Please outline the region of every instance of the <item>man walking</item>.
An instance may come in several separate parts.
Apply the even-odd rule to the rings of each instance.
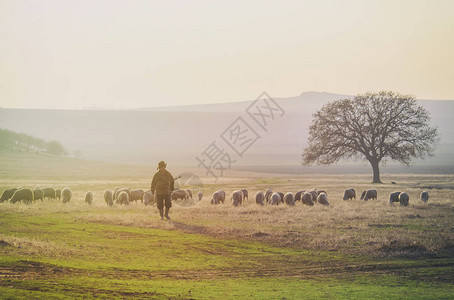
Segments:
[[[158,165],[158,170],[153,177],[151,184],[151,192],[155,195],[157,202],[157,207],[160,213],[161,219],[165,216],[167,220],[171,220],[168,214],[171,206],[171,201],[170,194],[174,189],[174,179],[172,175],[166,169],[166,165],[167,165],[164,161],[160,161]],[[165,206],[165,214],[163,210]]]

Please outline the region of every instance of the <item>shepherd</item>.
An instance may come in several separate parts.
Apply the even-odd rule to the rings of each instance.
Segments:
[[[165,215],[166,220],[171,220],[168,214],[172,205],[170,195],[174,188],[174,179],[170,172],[165,169],[167,165],[164,161],[160,161],[157,168],[158,170],[153,177],[151,184],[151,192],[155,195],[157,203],[157,207],[161,217],[162,221]],[[165,214],[163,210],[165,206]]]

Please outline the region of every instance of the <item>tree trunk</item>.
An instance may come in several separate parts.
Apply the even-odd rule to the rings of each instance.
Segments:
[[[371,160],[370,162],[372,166],[373,172],[373,179],[372,183],[382,183],[380,179],[379,162],[380,161],[375,160]]]

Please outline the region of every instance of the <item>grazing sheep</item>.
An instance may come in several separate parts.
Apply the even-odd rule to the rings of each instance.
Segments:
[[[93,200],[93,193],[89,191],[89,192],[86,193],[85,198],[85,202],[90,205],[92,204]]]
[[[364,197],[362,199],[365,201],[367,201],[371,199],[374,200],[374,199],[377,200],[377,191],[374,189],[370,189],[366,191],[365,192]]]
[[[114,191],[114,193],[113,197],[115,198],[113,198],[116,204],[119,204],[118,197],[119,194],[123,191],[127,193],[128,195],[128,202],[130,198],[130,189],[128,188],[117,188]]]
[[[246,200],[247,199],[248,201],[248,193],[247,189],[241,189],[242,194],[243,192],[244,200]]]
[[[281,201],[281,197],[278,192],[273,192],[270,197],[270,205],[279,205],[279,204]]]
[[[174,190],[171,194],[171,200],[174,200],[181,199],[181,201],[184,201],[189,199],[189,195],[188,195],[187,191],[180,189],[176,189],[178,190]]]
[[[201,201],[203,197],[203,194],[200,190],[197,195],[198,197],[198,201]]]
[[[34,201],[39,200],[43,201],[44,197],[44,191],[40,189],[34,189],[33,191],[34,197]]]
[[[329,206],[329,204],[327,194],[322,192],[322,193],[319,194],[317,198],[317,202],[320,204],[327,206]]]
[[[242,204],[244,197],[243,193],[239,190],[236,190],[230,194],[230,198],[232,202],[233,206],[237,206],[241,204]]]
[[[270,188],[266,190],[265,195],[265,199],[267,203],[270,203],[270,197],[273,192],[272,189],[271,190]]]
[[[354,189],[352,188],[348,189],[347,189],[344,191],[343,200],[348,200],[355,199],[356,201],[356,193]]]
[[[284,198],[284,203],[290,206],[294,206],[295,204],[294,197],[293,193],[289,192],[288,192],[284,195],[283,200]]]
[[[278,193],[280,197],[280,201],[283,203],[284,203],[284,199],[283,199],[284,197],[284,193],[280,192],[276,192]]]
[[[109,189],[106,189],[104,192],[103,196],[105,201],[108,206],[113,206],[113,191]]]
[[[54,188],[45,188],[43,189],[44,193],[44,198],[56,199],[56,192]]]
[[[10,198],[10,203],[15,203],[19,201],[23,201],[26,203],[32,203],[34,200],[34,195],[32,190],[24,188],[22,188],[15,191],[11,199]]]
[[[403,192],[399,194],[399,201],[401,206],[408,206],[409,202],[409,195],[405,192]]]
[[[420,198],[422,202],[423,200],[424,204],[425,202],[426,204],[429,199],[429,195],[428,191],[423,191],[422,193],[421,191]]]
[[[118,195],[118,196],[117,200],[120,205],[122,204],[129,205],[129,196],[127,192],[125,191],[121,191]]]
[[[317,196],[321,194],[321,193],[325,193],[327,196],[327,192],[324,190],[318,190],[316,191],[317,195]]]
[[[395,202],[399,202],[399,196],[401,192],[399,191],[394,192],[390,193],[389,202],[389,204],[393,204]]]
[[[308,192],[312,195],[312,200],[315,204],[318,195],[317,194],[316,189],[312,190]]]
[[[72,192],[70,188],[66,187],[62,190],[62,202],[64,203],[69,202],[72,196]]]
[[[129,200],[130,202],[139,200],[143,202],[143,197],[144,191],[141,189],[130,190],[130,196]]]
[[[225,199],[225,192],[221,190],[217,190],[219,191],[215,191],[212,195],[212,199],[211,197],[210,203],[216,205],[222,203],[220,202],[224,203]]]
[[[142,201],[145,205],[147,205],[155,203],[155,195],[150,191],[152,190],[149,190],[143,194]]]
[[[301,201],[301,199],[302,195],[306,192],[304,191],[298,191],[295,195],[295,201]]]
[[[311,193],[307,192],[303,193],[303,194],[301,198],[302,203],[306,205],[313,206],[314,204],[313,197]]]
[[[265,201],[265,193],[262,191],[258,191],[255,196],[256,202],[256,204],[263,206],[265,204],[264,199]]]
[[[13,195],[18,189],[16,188],[10,188],[12,189],[8,189],[3,192],[2,195],[0,199],[0,203],[1,203],[10,199]]]
[[[56,194],[56,198],[59,200],[61,200],[61,189],[57,189],[55,190]]]

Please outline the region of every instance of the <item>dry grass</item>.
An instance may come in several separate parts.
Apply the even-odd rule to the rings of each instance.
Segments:
[[[419,175],[382,176],[385,182],[397,181],[397,184],[369,185],[361,175],[307,175],[295,177],[266,177],[248,173],[238,178],[225,178],[222,182],[206,184],[202,201],[193,206],[185,207],[174,205],[171,211],[172,222],[161,222],[155,206],[145,206],[140,203],[123,206],[107,207],[102,197],[105,188],[113,189],[117,186],[146,189],[149,183],[146,179],[138,181],[128,180],[104,180],[27,182],[15,180],[2,180],[0,184],[6,187],[19,185],[32,187],[36,185],[61,187],[70,186],[73,191],[73,197],[68,205],[48,200],[31,205],[17,204],[2,204],[2,210],[10,210],[26,214],[55,213],[79,213],[75,221],[175,230],[227,238],[259,241],[281,246],[303,249],[314,249],[379,256],[420,255],[437,255],[454,249],[454,226],[452,222],[454,215],[454,190],[448,188],[454,180],[454,176],[442,175],[418,176]],[[299,203],[293,208],[282,205],[275,207],[268,206],[262,207],[255,205],[254,194],[269,187],[276,191],[293,192],[315,188],[327,190],[330,207],[318,205],[310,208]],[[227,198],[226,203],[216,206],[209,204],[210,196],[213,191],[223,189],[229,194],[238,188],[247,188],[249,192],[249,200],[239,207],[233,207]],[[410,196],[410,207],[388,206],[389,192],[397,191],[406,191]],[[378,201],[360,201],[359,196],[361,191],[370,188],[378,189]],[[430,200],[426,205],[418,199],[422,187],[439,186],[430,190]],[[357,200],[343,201],[342,196],[344,189],[354,187],[358,196]],[[94,201],[90,207],[84,203],[84,196],[87,191],[93,191]]]

